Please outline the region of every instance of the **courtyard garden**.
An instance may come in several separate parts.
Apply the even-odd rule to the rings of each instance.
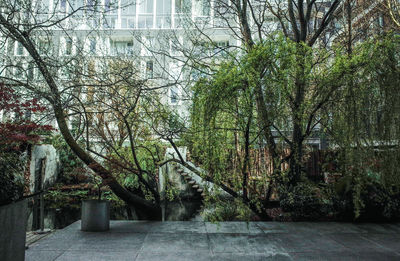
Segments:
[[[333,259],[342,252],[347,259],[373,259],[381,252],[383,258],[394,260],[400,256],[399,245],[392,242],[398,240],[400,212],[400,7],[397,1],[246,1],[143,1],[55,1],[0,1],[0,217],[1,225],[0,260],[23,260],[26,235],[44,235],[48,231],[61,230],[38,242],[27,257],[46,260],[91,260],[81,252],[84,247],[116,249],[117,260],[161,260],[164,250],[170,260],[178,260],[174,252],[169,253],[165,241],[171,239],[171,245],[185,253],[182,260],[189,260],[190,254],[205,256],[194,260],[226,260],[274,258],[285,260]],[[110,239],[115,239],[124,246],[135,243],[139,249],[128,253]],[[110,260],[112,255],[101,251],[96,260]],[[362,246],[357,246],[349,236],[354,236]],[[19,248],[11,250],[15,241]]]

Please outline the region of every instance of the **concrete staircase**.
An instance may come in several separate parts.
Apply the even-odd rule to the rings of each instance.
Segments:
[[[185,168],[178,164],[174,164],[176,165],[174,167],[177,173],[180,174],[184,181],[185,181],[197,194],[198,192],[203,199],[206,194],[205,193],[205,189],[202,183],[203,182],[201,182],[190,174],[190,171],[183,169]]]
[[[182,157],[185,162],[184,166],[178,162],[172,161],[165,164],[159,170],[159,190],[164,200],[165,200],[165,193],[167,184],[171,184],[183,194],[183,197],[195,200],[201,199],[201,203],[206,195],[217,193],[223,195],[227,193],[219,188],[215,188],[213,183],[208,181],[203,180],[203,179],[199,173],[205,173],[205,171],[186,159],[187,150],[185,147],[178,148]],[[202,221],[202,217],[198,214],[203,209],[203,204],[200,204],[196,213],[195,212],[189,220],[196,221]],[[177,159],[179,158],[174,149],[168,148],[166,152],[165,159],[172,158]]]

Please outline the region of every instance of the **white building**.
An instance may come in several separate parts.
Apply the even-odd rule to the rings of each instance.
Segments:
[[[22,21],[27,20],[39,26],[34,28],[36,45],[44,60],[54,63],[51,70],[57,80],[67,85],[76,80],[76,74],[81,78],[91,78],[92,71],[99,72],[111,61],[116,60],[131,61],[133,69],[138,71],[136,75],[143,79],[148,79],[148,85],[158,89],[164,102],[177,109],[182,116],[187,116],[187,107],[190,94],[187,87],[203,72],[194,68],[211,62],[218,62],[226,49],[240,48],[242,44],[235,16],[230,8],[232,2],[228,0],[83,0],[20,0],[29,6],[24,15],[20,13],[15,17]],[[38,87],[43,79],[27,52],[21,44],[11,38],[0,37],[0,75],[4,79],[13,78],[23,82],[34,81]],[[263,20],[262,34],[266,34],[280,29],[280,22],[265,8],[265,4],[254,0],[253,4],[255,15],[248,14],[255,40],[259,37],[253,16]],[[89,86],[82,86],[81,101],[89,99],[94,92]],[[279,8],[286,8],[285,1],[272,1],[271,4],[280,5]],[[326,10],[324,5],[320,5],[322,14]],[[52,26],[52,21],[59,21]],[[193,57],[197,58],[195,63]]]

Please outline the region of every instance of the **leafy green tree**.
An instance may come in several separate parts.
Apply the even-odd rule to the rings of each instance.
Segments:
[[[357,60],[363,65],[346,76],[347,85],[337,94],[340,99],[329,109],[324,117],[324,123],[332,141],[340,152],[339,159],[341,170],[345,177],[342,181],[348,183],[347,193],[350,197],[357,217],[366,211],[367,205],[372,202],[373,195],[367,193],[377,189],[387,197],[387,201],[383,200],[379,204],[385,208],[398,204],[400,182],[398,166],[399,162],[399,122],[400,118],[399,95],[399,51],[400,46],[399,37],[390,34],[377,39],[372,39],[356,47],[352,56],[352,60]]]

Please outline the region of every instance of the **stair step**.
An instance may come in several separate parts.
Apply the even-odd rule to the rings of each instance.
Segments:
[[[185,171],[182,169],[178,169],[177,172],[179,173],[183,173]]]
[[[185,179],[186,181],[190,181],[192,178],[190,176],[186,176]]]
[[[198,189],[199,187],[200,186],[196,184],[191,187],[194,189]]]
[[[188,173],[184,172],[180,174],[183,176],[188,176]]]
[[[188,182],[188,184],[193,185],[197,182],[193,180],[192,180]]]
[[[202,193],[203,191],[203,189],[202,188],[198,188],[197,191],[198,193]]]
[[[203,197],[207,196],[206,195],[206,193],[204,192],[200,195]]]

